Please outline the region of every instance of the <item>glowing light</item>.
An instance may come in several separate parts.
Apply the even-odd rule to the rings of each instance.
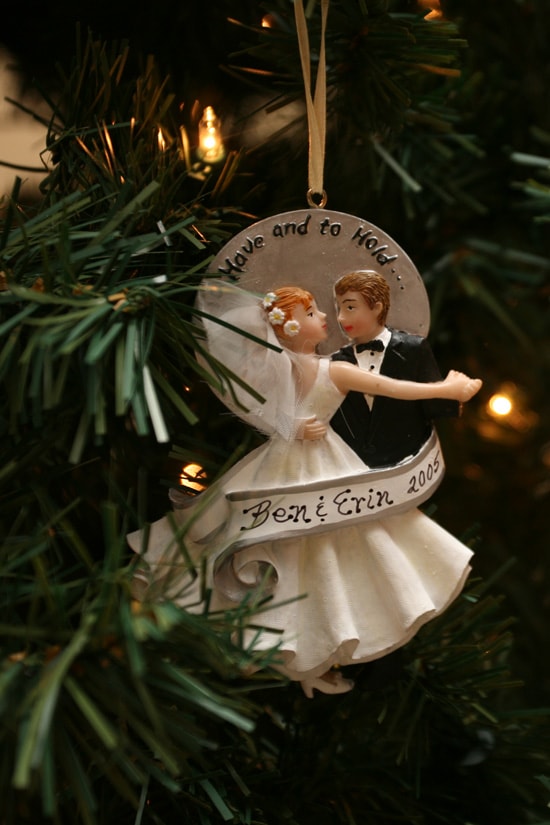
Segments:
[[[522,387],[510,381],[502,383],[489,399],[484,410],[485,415],[480,416],[477,426],[479,431],[485,438],[507,444],[520,443],[521,438],[539,423],[539,414],[534,410],[530,408],[531,400],[529,396]]]
[[[161,152],[162,152],[166,151],[167,145],[167,143],[161,128],[160,126],[158,129],[157,137],[158,147]]]
[[[221,161],[225,155],[225,150],[222,139],[220,121],[211,106],[207,106],[204,110],[198,128],[198,146],[197,155],[204,161],[208,163],[215,163]]]
[[[180,476],[180,485],[200,492],[206,489],[206,485],[200,480],[204,478],[204,469],[198,463],[189,463],[183,467]]]
[[[511,398],[507,395],[500,393],[495,393],[490,399],[488,403],[488,409],[491,414],[498,417],[508,416],[513,411],[513,404]]]
[[[418,4],[421,9],[430,9],[430,12],[425,16],[424,20],[439,20],[443,19],[443,13],[441,7],[440,0],[418,0]]]

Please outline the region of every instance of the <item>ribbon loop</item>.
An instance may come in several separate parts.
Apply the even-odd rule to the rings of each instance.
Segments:
[[[326,133],[326,62],[325,39],[329,0],[321,0],[321,40],[314,96],[311,92],[311,61],[307,25],[302,0],[295,0],[294,4],[296,24],[304,84],[309,136],[308,184],[307,198],[309,205],[322,209],[326,204],[327,198],[323,183]],[[320,195],[319,204],[313,199],[313,195]]]
[[[307,192],[307,201],[310,206],[316,208],[325,208],[327,201],[327,195],[325,189],[321,192],[317,192],[310,188]]]

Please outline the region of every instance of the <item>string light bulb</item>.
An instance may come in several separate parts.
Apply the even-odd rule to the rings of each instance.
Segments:
[[[488,410],[494,417],[502,417],[510,415],[513,409],[513,402],[509,395],[501,392],[492,395],[488,402]]]
[[[222,141],[220,120],[211,106],[207,106],[204,110],[198,126],[198,148],[197,153],[200,159],[207,163],[216,163],[222,160],[225,155],[225,149]]]
[[[167,142],[164,135],[161,127],[159,125],[157,135],[157,140],[159,151],[165,152],[167,148]]]
[[[421,10],[428,9],[430,10],[428,14],[425,15],[424,20],[443,20],[443,12],[441,8],[440,0],[418,0],[418,4]]]
[[[503,443],[517,443],[531,430],[538,425],[539,417],[537,412],[530,408],[530,400],[524,391],[513,382],[508,381],[501,384],[494,392],[486,403],[483,414],[479,417],[478,430],[483,437],[493,441],[499,441]]]
[[[205,477],[203,466],[192,462],[184,466],[180,474],[180,485],[187,488],[200,492],[207,488],[203,482]]]

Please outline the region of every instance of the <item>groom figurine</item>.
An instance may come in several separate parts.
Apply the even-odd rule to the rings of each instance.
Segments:
[[[332,355],[332,359],[351,362],[372,373],[421,382],[441,381],[441,375],[430,347],[423,337],[387,328],[385,324],[390,304],[390,289],[386,279],[375,271],[353,271],[339,278],[334,288],[338,310],[338,321],[344,331],[353,342]],[[375,398],[356,392],[349,392],[331,422],[332,427],[370,468],[394,465],[418,452],[431,434],[434,418],[459,415],[459,402],[443,400],[405,401],[379,396]]]

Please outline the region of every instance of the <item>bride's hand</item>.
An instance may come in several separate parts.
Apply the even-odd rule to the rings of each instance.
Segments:
[[[458,371],[450,370],[447,375],[444,382],[446,386],[450,388],[454,399],[461,402],[467,402],[479,391],[482,385],[481,379],[474,379]]]

